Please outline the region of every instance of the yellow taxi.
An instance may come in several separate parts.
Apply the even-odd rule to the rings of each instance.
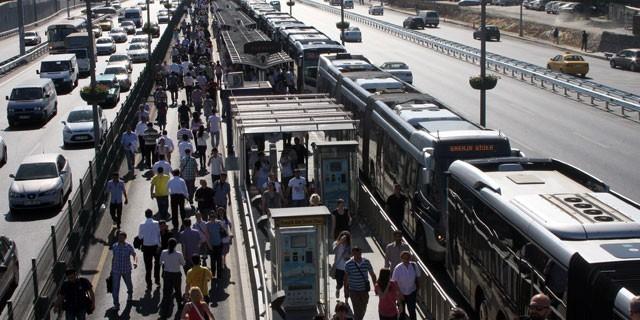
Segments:
[[[547,64],[547,69],[577,76],[585,77],[589,70],[589,64],[584,59],[581,55],[566,52],[566,53],[558,55],[550,59]]]

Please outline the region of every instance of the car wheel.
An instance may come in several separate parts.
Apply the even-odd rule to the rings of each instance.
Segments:
[[[639,69],[640,71],[640,69],[636,63],[632,63],[630,66],[630,70],[633,72],[637,72]]]
[[[69,144],[67,142],[63,142],[63,149],[67,150],[68,148],[69,150]]]
[[[615,69],[617,67],[615,62],[614,60],[610,60],[610,67]]]
[[[64,207],[64,195],[65,195],[64,191],[61,191],[59,197],[59,201],[58,208],[61,209]]]
[[[16,123],[15,121],[11,120],[9,120],[8,123],[9,127],[15,127]]]
[[[500,37],[497,37],[496,40],[498,42],[500,42]]]

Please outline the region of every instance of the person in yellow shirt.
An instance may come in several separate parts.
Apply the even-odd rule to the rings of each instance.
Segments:
[[[209,295],[209,290],[208,285],[212,278],[212,274],[210,270],[205,266],[201,266],[201,260],[199,255],[193,255],[191,259],[192,259],[193,267],[187,272],[185,292],[189,292],[190,288],[194,287],[198,287],[200,289],[204,296],[205,301],[210,302]]]
[[[162,167],[158,167],[156,175],[155,174],[151,180],[150,193],[152,199],[156,199],[157,204],[158,208],[158,214],[161,220],[169,220],[169,214],[168,210],[169,204],[169,199],[168,201],[169,194],[168,183],[170,179],[168,175],[164,173],[164,169]]]

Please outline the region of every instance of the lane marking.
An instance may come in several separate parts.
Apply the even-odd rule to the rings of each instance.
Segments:
[[[606,149],[610,149],[610,146],[604,144],[583,135],[581,133],[574,131],[573,133],[574,135],[583,139],[586,140],[586,141],[601,147],[602,148]]]

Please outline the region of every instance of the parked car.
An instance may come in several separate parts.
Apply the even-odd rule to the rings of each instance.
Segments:
[[[5,236],[0,236],[0,301],[7,301],[11,296],[19,284],[19,263],[17,246],[13,240]]]
[[[93,143],[96,138],[94,133],[93,114],[93,106],[85,105],[73,108],[69,114],[66,121],[61,121],[64,126],[63,131],[63,143],[65,148],[67,148],[71,145]],[[102,109],[98,106],[98,115],[99,135],[98,139],[100,142],[106,130],[107,124],[107,119],[103,114]]]
[[[96,83],[102,85],[106,86],[108,89],[107,96],[104,103],[100,104],[101,107],[112,107],[116,106],[120,99],[120,86],[115,74],[102,74],[96,76]]]
[[[529,4],[529,8],[533,10],[540,11],[544,11],[545,9],[546,4],[550,2],[550,0],[534,0]]]
[[[424,24],[424,20],[420,17],[416,16],[411,16],[406,18],[403,22],[403,27],[409,29],[423,29],[425,28]]]
[[[423,22],[426,27],[432,27],[437,28],[439,24],[439,15],[437,11],[431,10],[420,10],[417,12],[417,16],[423,19]]]
[[[9,176],[13,179],[9,191],[9,206],[11,213],[21,209],[31,209],[55,207],[62,208],[65,203],[65,197],[72,189],[72,177],[71,168],[67,160],[62,154],[50,153],[32,155],[26,157],[19,166],[16,173]]]
[[[345,28],[343,36],[341,33],[341,39],[345,42],[362,42],[362,38],[360,29],[357,27],[350,27],[346,29]]]
[[[166,9],[162,9],[158,11],[157,15],[157,19],[159,24],[165,24],[169,22],[170,20],[170,15],[168,10]]]
[[[129,56],[126,54],[112,54],[107,61],[107,65],[109,66],[114,65],[124,65],[130,74],[132,71],[132,65]]]
[[[368,12],[369,15],[382,15],[384,14],[384,10],[383,6],[379,5],[374,5],[369,7]]]
[[[581,55],[570,53],[568,52],[563,54],[558,55],[550,59],[547,64],[547,69],[564,73],[578,76],[585,77],[589,70],[589,64],[584,59]]]
[[[411,84],[413,81],[412,73],[408,65],[402,62],[384,62],[380,67],[383,71],[388,72],[395,76],[401,80]]]
[[[41,39],[40,35],[36,32],[30,31],[32,32],[24,32],[24,44],[30,46],[32,46],[37,45],[41,43]]]
[[[3,138],[0,135],[0,167],[4,166],[8,161],[7,147],[5,142]]]
[[[113,53],[116,51],[116,47],[115,43],[111,37],[101,37],[103,38],[98,38],[96,41],[96,51],[98,55],[108,55]]]
[[[136,30],[136,26],[134,22],[130,20],[124,20],[119,23],[120,27],[124,29],[128,35],[131,34],[135,34]]]
[[[624,69],[628,69],[635,72],[640,70],[640,48],[631,48],[629,49],[625,49],[619,52],[612,57],[610,61],[610,67],[615,68],[620,67]]]
[[[566,2],[558,1],[550,1],[552,2],[548,2],[545,6],[545,10],[547,14],[558,14],[560,6],[561,6],[567,3]]]
[[[572,2],[573,3],[568,3],[563,5],[559,7],[559,13],[570,14],[583,14],[590,13],[596,10],[597,9],[593,6],[589,6],[582,3]]]
[[[477,6],[481,5],[481,4],[480,0],[461,0],[457,2],[458,7],[459,6]]]
[[[115,27],[117,28],[113,28],[109,33],[109,36],[117,43],[122,43],[127,41],[127,35],[126,31],[123,28],[119,27]]]
[[[496,39],[494,40],[499,41],[500,41],[500,31],[498,27],[494,25],[488,25],[484,28],[486,28],[486,40]],[[480,27],[473,32],[473,38],[477,40],[482,38],[481,37],[481,33]]]
[[[114,74],[119,83],[121,91],[128,91],[131,86],[131,79],[130,75],[128,71],[124,65],[108,65],[102,74]],[[146,54],[146,47],[145,49],[145,56]]]
[[[109,31],[113,28],[113,24],[112,20],[108,19],[102,21],[97,24],[102,30],[103,31]]]

